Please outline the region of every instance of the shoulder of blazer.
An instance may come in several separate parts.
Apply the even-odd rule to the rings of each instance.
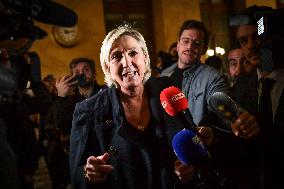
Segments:
[[[101,108],[109,105],[110,101],[111,100],[109,94],[111,93],[109,92],[116,89],[113,88],[105,88],[93,96],[89,98],[77,103],[75,108],[75,112],[80,114],[89,113]]]

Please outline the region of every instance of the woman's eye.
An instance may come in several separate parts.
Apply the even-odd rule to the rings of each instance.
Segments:
[[[134,57],[136,54],[139,54],[135,51],[131,51],[129,54],[130,57]]]
[[[111,56],[111,60],[115,60],[114,59],[118,60],[122,59],[122,53],[118,52],[114,52]]]

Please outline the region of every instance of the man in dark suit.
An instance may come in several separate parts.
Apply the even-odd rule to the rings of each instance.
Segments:
[[[267,70],[262,67],[263,63],[259,52],[261,43],[257,35],[257,25],[254,16],[256,12],[261,12],[265,10],[271,10],[270,8],[264,7],[252,6],[240,13],[247,15],[249,19],[248,23],[242,23],[238,26],[236,36],[248,60],[255,68],[252,72],[239,78],[235,86],[234,96],[237,102],[244,108],[252,114],[256,116],[261,130],[260,134],[261,166],[261,182],[260,184],[261,188],[283,188],[284,184],[281,180],[279,172],[283,170],[284,166],[283,159],[284,143],[281,139],[284,135],[284,98],[283,94],[284,82],[284,69],[279,69]]]

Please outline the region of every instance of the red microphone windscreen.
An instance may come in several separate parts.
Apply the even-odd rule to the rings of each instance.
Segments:
[[[165,88],[160,94],[160,98],[161,104],[162,106],[169,115],[173,116],[178,113],[188,108],[188,102],[185,96],[179,88],[172,86],[171,87]]]

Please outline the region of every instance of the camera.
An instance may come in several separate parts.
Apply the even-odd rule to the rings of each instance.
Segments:
[[[275,9],[270,11],[257,12],[255,16],[257,20],[258,35],[260,39],[261,44],[260,48],[261,70],[270,72],[277,69],[281,69],[284,68],[282,62],[284,59],[284,50],[283,46],[284,42],[284,28],[282,24],[280,23],[283,21],[284,17],[284,9]]]
[[[74,77],[70,82],[78,81],[77,82],[75,85],[76,86],[83,87],[87,85],[88,83],[86,79],[86,77],[84,73],[83,74],[79,74]]]
[[[284,42],[284,28],[282,24],[281,24],[284,18],[284,9],[272,9],[271,7],[259,6],[254,5],[248,8],[240,13],[232,15],[229,20],[229,26],[237,26],[245,24],[252,25],[257,25],[257,34],[260,41],[260,56],[261,68],[260,66],[261,71],[270,72],[279,69],[283,69],[284,67],[281,61],[284,59],[284,50],[283,46]]]
[[[8,51],[7,55],[0,54],[0,71],[1,75],[0,80],[0,94],[11,95],[16,91],[21,92],[26,86],[28,81],[35,83],[40,82],[41,80],[40,62],[39,57],[35,52],[28,52],[34,41],[38,39],[41,39],[47,36],[46,32],[34,24],[34,20],[44,23],[66,27],[71,27],[75,25],[78,19],[76,13],[64,6],[49,0],[0,0],[0,46],[1,52]],[[6,81],[9,77],[11,82]],[[9,88],[8,85],[12,85]]]

